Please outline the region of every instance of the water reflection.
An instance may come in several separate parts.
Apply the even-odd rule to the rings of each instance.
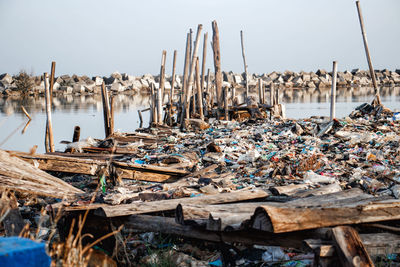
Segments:
[[[9,97],[0,99],[0,148],[5,149],[27,151],[34,145],[38,145],[38,152],[44,152],[45,106],[44,97],[38,96],[34,97],[17,98]],[[53,126],[56,143],[56,150],[63,150],[65,146],[58,143],[62,140],[71,140],[74,126],[79,125],[81,129],[81,139],[89,137],[104,138],[102,104],[100,95],[92,95],[80,96],[67,95],[53,97]],[[280,90],[281,101],[286,104],[286,115],[290,118],[306,118],[314,115],[329,116],[330,88],[324,89],[292,89]],[[149,104],[149,96],[144,94],[130,95],[114,95],[115,123],[115,129],[124,132],[133,132],[139,125],[137,110],[146,108]],[[359,104],[372,101],[374,93],[373,88],[342,88],[337,90],[337,117],[345,117]],[[392,109],[400,109],[400,87],[386,87],[381,89],[381,100],[384,105]],[[28,120],[21,110],[22,104],[30,114],[33,119],[23,135],[21,131]],[[144,126],[148,126],[149,112],[143,112]],[[267,91],[266,96],[268,104],[269,95]]]

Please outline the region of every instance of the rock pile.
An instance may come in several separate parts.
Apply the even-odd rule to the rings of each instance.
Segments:
[[[90,78],[88,76],[64,75],[55,78],[54,89],[55,94],[95,94],[100,93],[102,83],[105,82],[107,88],[113,92],[118,93],[122,92],[127,93],[147,92],[153,83],[157,89],[159,85],[159,76],[154,76],[150,74],[146,74],[142,76],[134,76],[124,73],[114,72],[108,77],[103,77],[97,76]],[[255,89],[257,85],[258,79],[262,79],[265,86],[269,86],[273,84],[278,87],[285,88],[326,88],[330,87],[332,80],[331,72],[321,69],[314,72],[298,72],[288,71],[257,75],[253,73],[249,78],[249,83],[250,89]],[[12,76],[7,73],[0,75],[0,93],[5,95],[25,93],[32,94],[40,94],[44,92],[44,82],[41,76],[30,77],[32,84],[31,89],[26,92],[20,92],[23,90],[17,86],[16,80],[17,76]],[[372,85],[372,81],[369,72],[364,70],[355,69],[351,71],[338,72],[337,87],[355,87],[368,86]],[[400,70],[392,71],[385,69],[376,71],[377,82],[382,86],[394,86],[400,84]],[[223,72],[223,85],[228,87],[243,88],[246,80],[245,74],[238,74],[231,72]],[[175,88],[182,88],[182,76],[177,76],[175,86]],[[171,77],[166,77],[165,89],[169,90],[171,87]],[[214,80],[213,74],[210,80]]]

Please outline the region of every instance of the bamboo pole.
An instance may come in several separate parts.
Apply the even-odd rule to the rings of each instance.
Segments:
[[[212,23],[213,35],[213,41],[212,43],[214,60],[215,76],[215,85],[217,100],[218,108],[218,112],[219,114],[219,110],[222,106],[222,82],[221,61],[220,49],[219,38],[219,32],[217,24],[218,23],[214,20]]]
[[[246,94],[245,96],[247,100],[247,98],[249,94],[248,78],[248,74],[247,67],[248,67],[246,61],[244,45],[243,35],[243,31],[240,31],[241,40],[242,54],[244,66],[244,68],[246,79],[246,85],[245,83],[246,89]]]
[[[181,127],[183,127],[183,123],[185,111],[185,102],[187,95],[187,82],[189,69],[190,63],[190,33],[188,33],[187,36],[186,44],[185,57],[184,66],[183,83],[183,87],[182,89],[183,93],[183,97],[181,97],[181,101],[180,105],[181,109],[180,119]]]
[[[332,81],[331,93],[331,97],[330,116],[330,121],[332,121],[335,117],[336,99],[336,90],[337,72],[337,62],[335,61],[333,61]]]
[[[111,95],[110,100],[110,129],[111,135],[114,131],[114,110],[115,112],[114,107],[114,99],[113,95]]]
[[[202,92],[204,87],[205,81],[205,68],[206,62],[207,46],[208,34],[207,31],[204,35],[203,46],[203,52],[202,63],[201,80],[201,84]]]
[[[186,114],[186,119],[189,119],[189,101],[190,96],[192,93],[194,77],[195,67],[195,59],[197,56],[199,44],[200,36],[202,28],[202,25],[200,24],[198,25],[197,34],[192,57],[190,69],[188,81],[188,92],[186,100],[186,106],[185,110]]]
[[[377,85],[377,83],[374,69],[373,68],[372,61],[370,55],[365,28],[363,20],[363,18],[360,3],[359,1],[356,1],[356,3],[358,14],[361,29],[363,40],[365,51],[372,80],[373,85],[375,90],[375,96],[374,103],[379,105],[381,104],[380,95],[380,91]]]
[[[162,115],[162,106],[164,97],[165,77],[165,70],[166,56],[166,52],[164,49],[162,52],[162,56],[160,74],[160,81],[159,85],[157,101],[158,115],[158,122],[159,124],[163,124]]]
[[[56,62],[53,61],[51,65],[51,69],[50,82],[50,99],[52,105],[53,95],[54,80],[55,74],[55,70]]]
[[[199,62],[199,58],[197,56],[196,61],[196,78],[197,94],[198,108],[201,121],[202,120],[204,120],[203,103],[203,89],[201,85],[199,84],[201,83],[200,78]]]
[[[47,122],[48,134],[49,146],[49,150],[50,152],[54,152],[55,151],[53,133],[52,123],[51,108],[51,99],[50,90],[48,84],[48,74],[46,73],[44,73],[44,80],[45,92],[46,112]]]
[[[173,100],[174,92],[175,78],[176,64],[177,50],[174,50],[173,61],[172,79],[171,84],[171,88],[169,100],[169,125],[172,125],[172,112]]]
[[[111,124],[110,105],[109,98],[107,90],[103,80],[102,87],[102,95],[103,113],[104,120],[105,136],[106,138],[110,135],[112,134],[111,128]]]

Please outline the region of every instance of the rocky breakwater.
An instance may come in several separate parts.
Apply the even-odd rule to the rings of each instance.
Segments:
[[[54,93],[67,95],[72,94],[78,95],[91,94],[99,94],[101,89],[101,84],[104,82],[107,88],[114,93],[124,93],[129,94],[144,93],[148,92],[152,83],[158,89],[160,77],[147,74],[140,76],[135,76],[114,72],[108,77],[103,77],[97,76],[90,78],[88,76],[64,75],[55,78],[54,87]],[[283,88],[329,88],[332,81],[332,73],[322,69],[320,69],[315,72],[295,72],[291,71],[279,72],[274,72],[260,75],[254,74],[249,75],[249,84],[250,90],[255,90],[259,79],[262,79],[264,85],[270,87],[273,83],[276,87]],[[17,75],[12,76],[7,73],[0,75],[0,93],[5,96],[11,95],[30,94],[44,94],[44,82],[42,76],[30,76],[23,72],[21,72]],[[373,85],[369,71],[355,69],[351,71],[338,72],[337,87],[363,87]],[[377,80],[380,86],[393,86],[400,85],[400,69],[393,71],[385,69],[376,71]],[[246,79],[245,74],[239,74],[231,72],[223,72],[223,86],[227,87],[244,88]],[[177,75],[175,85],[176,89],[182,88],[182,76]],[[167,90],[171,89],[171,77],[166,76],[165,89]],[[214,74],[210,78],[212,83],[214,80]]]

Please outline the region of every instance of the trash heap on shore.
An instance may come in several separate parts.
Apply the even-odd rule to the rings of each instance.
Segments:
[[[79,255],[88,261],[105,260],[118,264],[161,265],[161,261],[172,262],[179,266],[250,266],[256,264],[281,264],[285,266],[305,266],[318,263],[324,267],[340,259],[342,263],[358,258],[363,262],[399,262],[400,244],[398,221],[400,217],[400,114],[379,105],[362,104],[346,118],[331,120],[320,116],[299,120],[283,119],[253,118],[243,121],[224,121],[212,119],[201,124],[191,124],[192,128],[183,132],[176,128],[165,126],[143,129],[131,134],[115,133],[103,140],[86,139],[67,144],[67,153],[56,152],[43,155],[18,152],[2,152],[0,170],[3,193],[2,201],[14,191],[17,198],[11,196],[13,217],[6,216],[3,225],[5,233],[9,235],[18,232],[16,226],[28,236],[29,231],[22,226],[28,221],[36,239],[47,241],[50,254],[55,262],[80,261]],[[85,242],[79,238],[88,232],[92,238]],[[89,248],[83,249],[97,239],[101,240]],[[82,241],[82,248],[71,249]],[[36,168],[49,171],[52,175],[42,172]],[[357,251],[349,251],[349,247],[356,247]],[[68,259],[60,255],[71,255]]]

